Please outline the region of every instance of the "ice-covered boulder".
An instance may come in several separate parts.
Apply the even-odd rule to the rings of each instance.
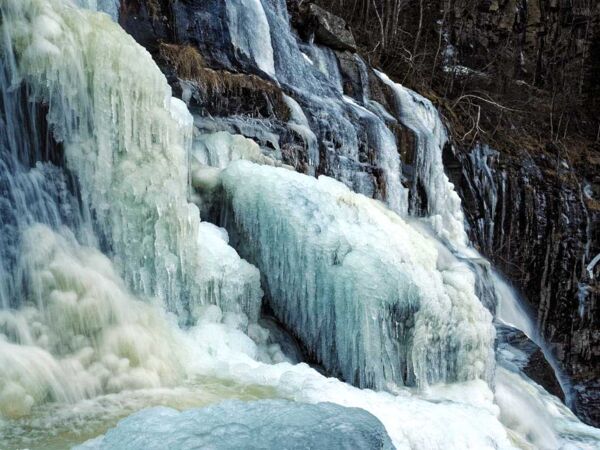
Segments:
[[[73,450],[146,450],[171,449],[186,450],[208,448],[215,450],[244,449],[304,449],[311,448],[334,449],[392,449],[393,445],[381,422],[368,412],[358,408],[348,408],[330,403],[306,404],[282,400],[263,400],[253,402],[227,401],[209,407],[179,412],[170,408],[160,407],[144,410],[125,419],[104,435],[78,446]]]

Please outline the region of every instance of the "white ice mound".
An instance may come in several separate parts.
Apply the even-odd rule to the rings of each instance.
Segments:
[[[339,182],[326,177],[317,179],[285,170],[237,160],[222,172],[221,180],[230,213],[228,227],[241,253],[258,266],[264,278],[264,285],[274,312],[302,341],[327,370],[358,386],[393,388],[391,384],[424,386],[431,383],[459,381],[480,378],[488,380],[493,366],[493,329],[490,315],[475,296],[473,275],[468,268],[450,255],[439,251],[436,241],[422,233],[378,202],[352,192]]]
[[[279,450],[316,448],[329,449],[394,449],[393,445],[381,422],[365,410],[344,407],[330,403],[310,404],[296,403],[283,400],[262,400],[253,402],[227,401],[201,409],[194,409],[181,412],[165,407],[160,407],[144,410],[125,419],[103,436],[76,447],[74,450],[160,450],[168,448],[182,450],[209,448],[214,450],[255,449],[275,449]]]

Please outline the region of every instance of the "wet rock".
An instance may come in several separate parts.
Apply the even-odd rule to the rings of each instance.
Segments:
[[[227,11],[225,2],[218,0],[186,0],[185,2],[175,1],[173,8],[173,21],[177,24],[173,41],[184,45],[188,44],[198,49],[206,61],[209,67],[216,69],[222,69],[234,71],[240,67],[246,68],[250,65],[248,61],[240,55],[236,55],[230,38]]]
[[[541,385],[550,393],[558,397],[564,402],[565,396],[563,391],[552,367],[547,360],[541,348],[529,338],[521,331],[507,325],[502,325],[496,324],[498,348],[502,357],[508,359],[513,358],[511,362],[519,366],[529,378]],[[519,352],[514,352],[515,348]]]
[[[356,59],[356,55],[348,51],[343,52],[335,52],[338,58],[342,80],[343,90],[344,94],[357,100],[362,99],[362,83],[360,70]]]
[[[271,83],[253,75],[235,74],[225,71],[217,71],[210,69],[202,69],[197,77],[181,80],[175,83],[176,94],[182,97],[195,113],[202,115],[222,116],[239,115],[269,119],[273,118],[285,122],[289,117],[289,110],[283,99],[283,94],[280,89]]]
[[[121,0],[121,4],[119,18],[119,23],[134,39],[148,50],[151,54],[156,54],[158,50],[158,46],[161,41],[171,41],[173,36],[173,19],[168,10],[162,8],[162,3],[157,1],[151,2],[147,0]]]

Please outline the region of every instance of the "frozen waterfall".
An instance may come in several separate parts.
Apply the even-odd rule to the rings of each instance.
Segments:
[[[235,443],[276,443],[288,438],[290,448],[312,445],[420,449],[598,447],[600,432],[582,424],[557,400],[519,372],[495,366],[493,317],[478,298],[479,273],[471,269],[478,255],[468,247],[459,199],[444,173],[441,154],[446,139],[443,125],[432,104],[381,75],[395,92],[398,119],[418,134],[417,178],[427,196],[427,212],[410,205],[393,133],[386,124],[396,119],[370,99],[366,83],[359,99],[342,96],[334,51],[312,46],[312,64],[303,58],[283,0],[228,0],[226,10],[238,57],[252,62],[260,73],[285,87],[290,127],[305,141],[309,174],[315,174],[322,157],[332,159],[336,179],[298,174],[248,138],[222,131],[200,132],[184,102],[173,97],[166,79],[149,54],[116,24],[117,2],[110,0],[0,0],[0,5],[0,446],[4,449],[114,448],[114,444],[158,448],[179,439],[210,444],[227,427]],[[382,194],[375,201],[350,189],[373,195],[366,173],[357,174],[350,162],[359,158],[357,123],[365,130],[364,143],[376,149],[370,161],[381,169]],[[270,310],[280,322],[262,327],[261,308]],[[285,341],[294,345],[298,339],[296,355],[287,355]],[[319,142],[333,129],[340,134],[326,142]],[[317,119],[304,108],[314,101]]]
[[[448,245],[455,250],[462,249],[467,246],[468,239],[464,230],[464,215],[462,211],[460,200],[444,171],[442,159],[442,151],[447,142],[447,134],[438,112],[429,100],[397,83],[392,82],[385,74],[378,71],[377,75],[395,92],[397,113],[403,124],[412,130],[416,134],[418,147],[417,156],[413,169],[416,173],[413,182],[415,186],[411,187],[414,193],[418,192],[416,184],[421,184],[427,196],[426,200],[427,209],[424,214],[438,236]],[[410,209],[412,214],[419,214],[416,193],[411,199]]]

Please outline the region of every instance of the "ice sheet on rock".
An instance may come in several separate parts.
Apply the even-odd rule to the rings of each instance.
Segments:
[[[194,306],[214,302],[240,310],[257,320],[261,294],[258,271],[251,269],[218,239],[202,240],[198,208],[188,202],[188,158],[191,142],[192,118],[182,102],[173,98],[166,80],[147,52],[105,15],[77,9],[72,3],[59,0],[8,0],[2,3],[3,52],[9,56],[18,55],[18,67],[11,67],[13,83],[26,82],[30,87],[30,100],[49,104],[48,121],[56,139],[62,141],[68,168],[78,177],[83,201],[93,209],[97,225],[107,240],[106,250],[110,251],[127,282],[137,293],[160,298],[182,323],[193,323],[195,318],[189,315]],[[223,270],[201,271],[208,263],[203,254],[209,248],[228,257],[221,264]],[[239,275],[232,280],[228,275],[235,272]]]
[[[303,47],[308,55],[307,57],[313,62],[320,72],[324,74],[332,85],[337,89],[340,94],[343,94],[342,78],[337,57],[334,51],[327,47],[323,47],[316,44],[313,44],[308,46]]]
[[[214,117],[202,117],[196,115],[194,118],[194,141],[206,134],[212,134],[220,132],[227,132],[233,135],[242,135],[256,142],[266,156],[275,160],[281,160],[280,136],[278,133],[282,131],[281,125],[269,120],[244,116]]]
[[[292,98],[284,94],[284,100],[290,111],[290,118],[288,122],[288,126],[302,137],[307,152],[310,175],[315,175],[315,169],[319,164],[319,145],[315,134],[311,129],[307,117],[299,104]]]
[[[148,409],[133,415],[120,422],[117,427],[110,430],[101,438],[79,446],[74,450],[137,450],[175,448],[179,450],[209,448],[217,450],[236,449],[301,449],[312,448],[335,449],[371,449],[392,450],[393,446],[382,424],[372,415],[361,409],[344,407],[330,403],[304,404],[281,400],[262,400],[253,402],[227,401],[213,406],[181,412],[163,407]]]
[[[499,153],[485,144],[477,143],[468,156],[468,160],[465,163],[465,170],[468,171],[465,177],[469,189],[481,199],[483,210],[483,217],[479,218],[475,224],[479,237],[479,242],[483,247],[483,251],[488,254],[493,254],[493,242],[495,234],[495,227],[496,213],[498,198],[498,192],[503,190],[504,186],[498,186],[494,177],[494,173],[491,168],[494,160],[497,160]],[[501,178],[506,176],[502,173]]]
[[[364,105],[368,104],[371,93],[370,92],[370,86],[368,70],[367,66],[364,60],[360,56],[356,54],[354,58],[357,64],[359,70],[360,82],[361,93],[360,93],[362,102]]]
[[[189,308],[190,318],[194,321],[199,319],[198,311],[206,304],[217,305],[225,311],[245,313],[254,322],[258,319],[257,302],[262,296],[262,290],[259,283],[260,274],[256,268],[238,256],[237,252],[230,246],[221,231],[215,231],[215,227],[211,223],[201,222],[198,228],[198,250],[202,256],[201,261],[201,267],[197,275],[197,280],[203,287],[201,302],[191,302]],[[252,280],[252,286],[248,286],[248,280]]]
[[[281,162],[271,158],[262,153],[260,148],[256,142],[241,135],[234,135],[224,131],[213,133],[203,133],[195,137],[193,145],[191,171],[191,183],[196,195],[192,196],[192,200],[200,209],[202,216],[209,220],[218,215],[221,208],[218,190],[220,183],[219,175],[221,169],[225,168],[230,162],[242,159],[252,161],[261,164],[277,166],[282,166]],[[231,248],[219,250],[222,254],[227,251],[234,253]],[[210,236],[206,235],[203,240],[208,241]],[[226,300],[224,292],[221,297]],[[209,254],[215,254],[212,250]],[[236,283],[228,281],[232,285]],[[211,267],[210,262],[207,267]],[[202,221],[201,226],[205,225]]]
[[[415,133],[417,137],[417,143],[416,160],[414,164],[415,175],[411,189],[412,195],[411,213],[417,213],[418,183],[422,186],[426,193],[426,203],[427,207],[426,216],[439,237],[456,250],[467,247],[468,239],[464,229],[464,217],[459,196],[454,190],[453,185],[445,174],[442,157],[442,151],[447,142],[447,134],[438,112],[429,100],[397,83],[392,82],[386,75],[380,72],[376,72],[383,82],[392,88],[396,97],[396,111],[401,122]]]
[[[119,14],[120,0],[76,0],[75,3],[79,4],[82,8],[86,8],[92,10],[107,13],[111,17],[113,21],[118,22]]]
[[[231,41],[236,50],[238,57],[242,55],[255,61],[257,66],[268,75],[275,78],[275,70],[273,52],[271,44],[270,27],[264,10],[260,0],[229,0],[226,4]]]
[[[328,98],[339,97],[338,91],[316,67],[305,59],[291,30],[285,1],[279,0],[261,0],[269,24],[271,35],[270,41],[273,49],[274,64],[277,80],[284,86],[288,87],[294,91],[300,91]]]
[[[490,315],[475,296],[473,274],[449,253],[441,259],[434,240],[422,234],[377,202],[353,193],[340,183],[326,177],[314,178],[284,170],[237,161],[222,172],[221,179],[231,214],[227,226],[237,240],[237,249],[261,269],[273,310],[279,319],[294,331],[328,370],[359,386],[387,388],[394,384],[420,385],[491,377],[493,353],[492,346],[494,334]]]
[[[397,167],[398,157],[393,136],[380,117],[379,110],[369,118],[361,112],[356,118],[356,110],[349,107],[342,97],[342,79],[336,54],[329,48],[300,42],[290,27],[285,1],[261,0],[270,25],[277,78],[286,91],[304,111],[300,114],[296,114],[300,108],[290,107],[292,114],[289,127],[299,133],[307,144],[308,160],[307,172],[312,175],[320,171],[342,182],[355,191],[371,197],[377,196],[396,210],[403,202],[402,190],[398,188],[401,182]],[[365,105],[368,92],[368,76],[364,62],[358,58],[361,74]],[[312,134],[317,138],[316,144],[312,144]],[[381,176],[378,163],[385,173]],[[306,127],[302,117],[307,117]],[[303,51],[310,53],[310,58]]]

